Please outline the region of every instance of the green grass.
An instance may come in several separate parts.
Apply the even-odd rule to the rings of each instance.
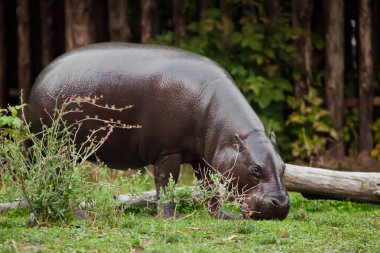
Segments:
[[[326,252],[380,252],[380,209],[378,205],[363,204],[325,200],[307,200],[297,193],[291,193],[292,207],[288,218],[283,221],[255,221],[251,220],[223,221],[212,219],[202,208],[183,220],[176,221],[159,219],[143,212],[133,213],[127,212],[121,222],[119,228],[111,228],[106,225],[96,224],[85,224],[81,221],[76,221],[70,226],[56,226],[36,228],[27,228],[26,224],[28,217],[28,213],[15,211],[5,213],[0,216],[0,252],[35,252],[39,251],[62,252],[160,252]]]

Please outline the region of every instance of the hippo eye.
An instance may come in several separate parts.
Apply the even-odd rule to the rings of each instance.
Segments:
[[[252,166],[249,168],[249,172],[252,177],[256,178],[256,179],[260,177],[261,172],[261,168],[258,166]]]

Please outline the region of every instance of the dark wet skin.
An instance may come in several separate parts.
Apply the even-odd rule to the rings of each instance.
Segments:
[[[54,107],[54,97],[89,96],[103,96],[99,103],[113,105],[120,108],[129,105],[134,105],[131,109],[115,112],[90,106],[83,106],[84,113],[66,118],[72,122],[88,115],[106,119],[110,118],[130,124],[141,125],[140,129],[116,129],[95,155],[110,167],[122,169],[130,167],[140,167],[154,163],[154,174],[157,193],[167,185],[171,174],[177,182],[181,163],[191,163],[196,176],[205,182],[204,171],[211,167],[222,173],[230,171],[240,191],[250,189],[246,194],[246,200],[242,207],[243,218],[266,219],[282,219],[286,217],[290,204],[288,194],[282,183],[282,176],[285,166],[275,148],[274,139],[267,136],[262,123],[238,89],[229,75],[219,65],[204,57],[182,50],[167,47],[121,43],[101,43],[81,48],[65,54],[50,64],[40,75],[36,81],[30,94],[28,118],[31,122],[33,131],[39,131],[41,127],[40,117],[46,124],[50,122],[46,111],[51,114]],[[228,219],[240,217],[222,211],[218,203],[218,195],[208,201],[208,208],[211,215],[217,218]],[[158,216],[171,217],[174,213],[174,205],[170,203],[158,210]],[[86,122],[88,130],[100,127],[98,122]],[[81,131],[78,140],[85,139],[86,131]]]

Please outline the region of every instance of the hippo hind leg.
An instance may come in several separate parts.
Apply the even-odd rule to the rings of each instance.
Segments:
[[[181,154],[172,154],[166,155],[160,157],[157,161],[154,166],[154,176],[157,195],[159,201],[160,192],[165,191],[171,176],[175,183],[177,183],[179,175],[180,170],[181,158]],[[174,208],[174,204],[171,200],[170,202],[157,205],[157,217],[168,218],[175,216]]]

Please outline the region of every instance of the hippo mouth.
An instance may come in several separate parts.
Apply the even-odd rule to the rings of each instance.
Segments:
[[[273,198],[267,199],[256,197],[254,199],[244,203],[240,207],[243,218],[247,219],[262,220],[282,220],[286,218],[289,212],[290,206],[290,202],[288,197],[279,199],[281,200]]]

